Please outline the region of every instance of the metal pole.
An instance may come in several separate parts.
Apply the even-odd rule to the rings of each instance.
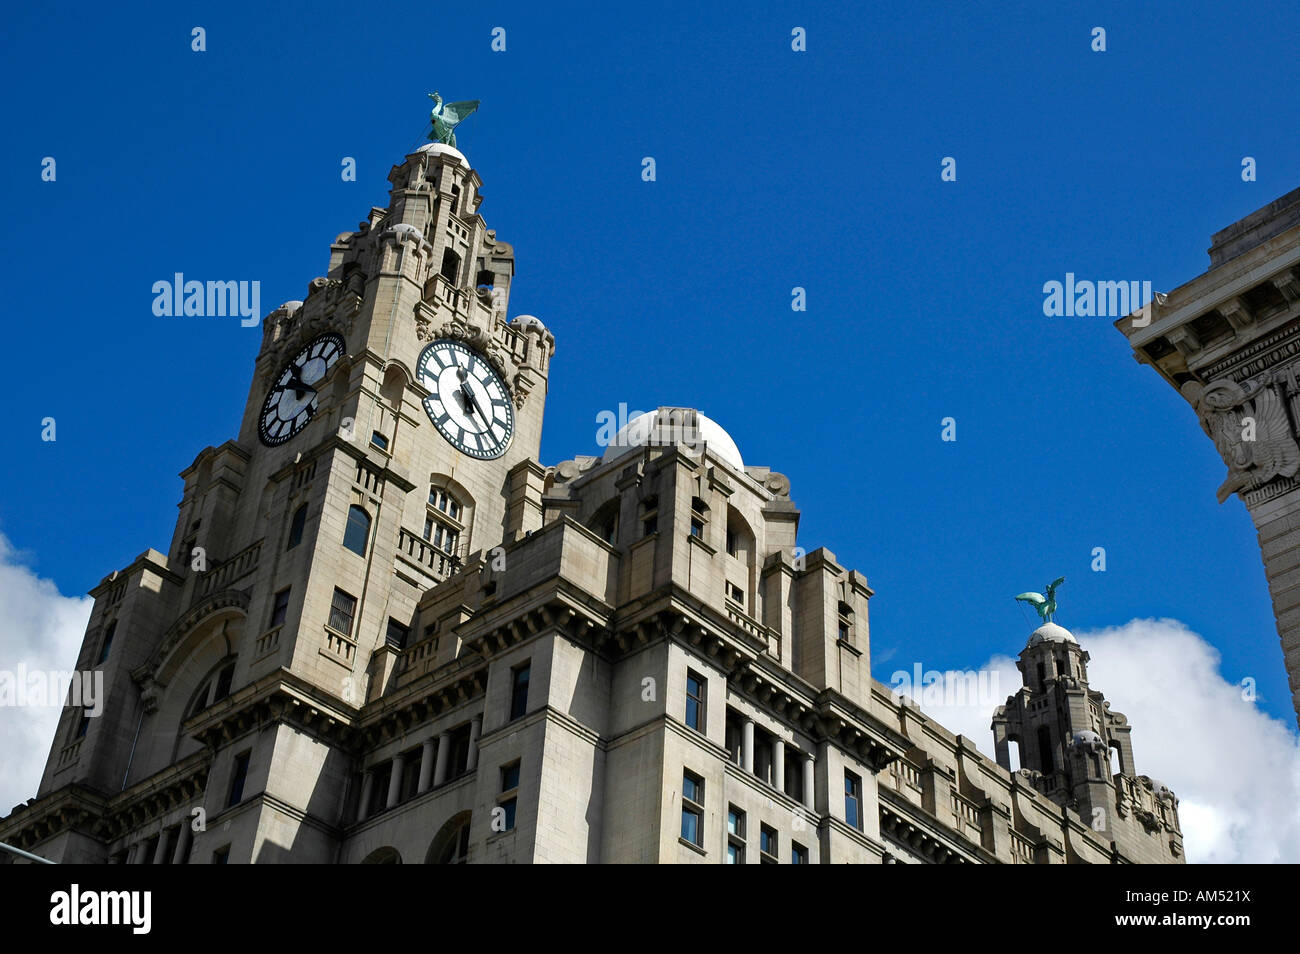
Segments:
[[[6,851],[18,856],[40,863],[51,864],[56,864],[53,861],[22,850],[2,842],[0,842],[0,850]]]

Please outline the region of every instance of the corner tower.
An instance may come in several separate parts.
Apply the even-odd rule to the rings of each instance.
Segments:
[[[1049,620],[1033,632],[1017,661],[1023,687],[995,711],[992,723],[996,761],[1011,771],[1010,743],[1019,745],[1020,771],[1036,789],[1060,806],[1074,810],[1093,830],[1110,838],[1117,860],[1144,863],[1165,863],[1182,860],[1182,838],[1175,795],[1159,781],[1136,774],[1128,721],[1124,715],[1113,711],[1101,692],[1090,688],[1087,667],[1090,657],[1068,630]]]

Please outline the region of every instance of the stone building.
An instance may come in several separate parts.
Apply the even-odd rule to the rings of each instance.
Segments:
[[[1125,726],[1086,691],[1085,654],[1069,642],[1060,675],[1033,684],[998,716],[999,744],[1022,739],[1032,749],[1047,724],[1060,770],[1009,771],[871,678],[867,579],[824,549],[802,552],[787,478],[745,462],[725,430],[692,408],[663,408],[625,423],[603,453],[544,467],[537,460],[555,338],[536,317],[506,319],[515,256],[478,215],[480,179],[457,149],[430,143],[392,168],[390,201],[332,244],[328,274],[267,317],[240,432],[187,467],[176,532],[166,553],[149,549],[99,583],[77,668],[104,671],[108,702],[96,719],[65,709],[37,796],[0,821],[0,840],[58,861],[134,863],[317,862],[1094,862],[1182,860],[1175,801],[1161,786],[1133,775]],[[1125,758],[1113,779],[1088,730],[1117,741]],[[1089,810],[1107,800],[1118,809],[1099,824]],[[1043,717],[1044,703],[1070,716]]]
[[[1128,339],[1137,360],[1154,368],[1189,404],[1226,465],[1226,478],[1217,492],[1220,503],[1236,493],[1249,511],[1258,535],[1293,700],[1300,717],[1300,491],[1300,429],[1300,389],[1296,377],[1300,345],[1300,195],[1299,188],[1212,236],[1209,270],[1166,295],[1157,295],[1147,311],[1134,313],[1115,323]]]

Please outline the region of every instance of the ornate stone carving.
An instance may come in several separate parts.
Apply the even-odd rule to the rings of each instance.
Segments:
[[[1183,384],[1182,392],[1195,408],[1203,430],[1210,436],[1228,467],[1228,476],[1218,490],[1218,500],[1223,503],[1231,494],[1258,489],[1278,477],[1294,478],[1300,470],[1300,448],[1286,408],[1286,386],[1269,370],[1239,383],[1228,379],[1215,380],[1206,386],[1194,381]]]

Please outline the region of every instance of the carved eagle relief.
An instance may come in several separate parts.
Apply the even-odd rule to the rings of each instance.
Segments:
[[[1221,503],[1231,494],[1258,488],[1278,477],[1295,477],[1300,470],[1300,449],[1285,406],[1285,396],[1278,391],[1282,386],[1270,371],[1238,383],[1224,378],[1205,385],[1189,381],[1181,390],[1193,405],[1203,429],[1212,440],[1228,467],[1228,475],[1216,494]]]

